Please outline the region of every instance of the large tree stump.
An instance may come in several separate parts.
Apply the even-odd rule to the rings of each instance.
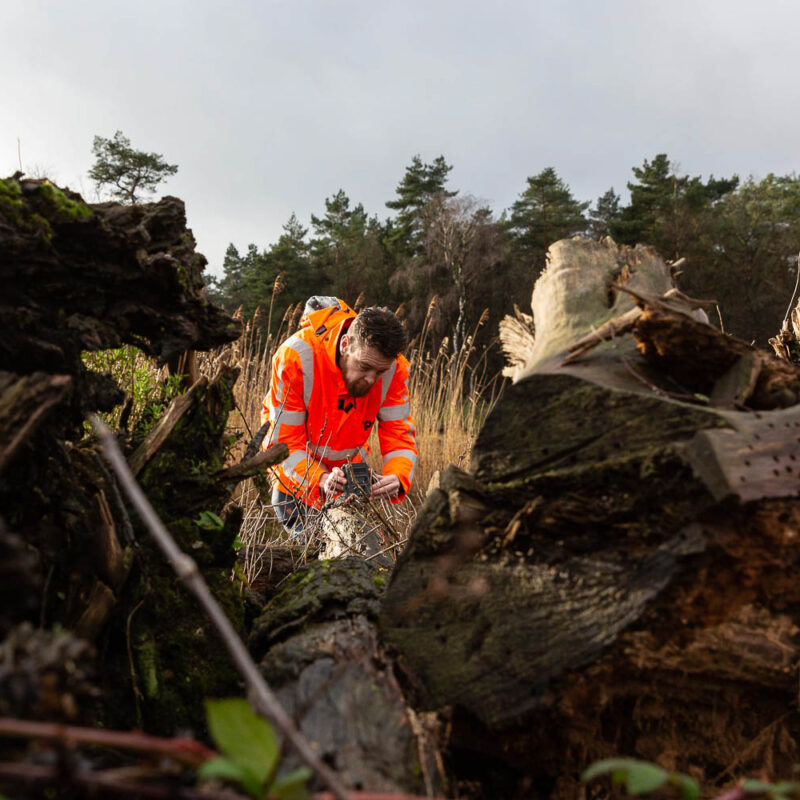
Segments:
[[[207,349],[237,338],[241,325],[205,299],[201,274],[206,259],[196,252],[181,201],[172,197],[147,205],[85,204],[80,196],[44,181],[13,178],[0,182],[0,472],[0,550],[7,557],[2,576],[0,635],[21,622],[64,627],[98,644],[103,653],[106,723],[170,732],[201,722],[203,697],[238,692],[238,682],[221,647],[206,638],[206,621],[127,510],[113,479],[83,429],[86,413],[111,410],[125,398],[110,376],[92,373],[82,362],[82,352],[133,344],[166,363],[190,349]],[[237,481],[248,474],[248,467],[224,470],[224,432],[237,371],[224,367],[213,379],[200,381],[174,402],[147,440],[128,452],[147,494],[182,546],[191,553],[234,620],[243,620],[243,601],[230,578],[236,555],[232,545],[240,525],[237,513],[227,515],[220,530],[201,526],[200,511],[220,513]]]
[[[800,371],[710,328],[692,303],[671,289],[670,271],[651,250],[572,240],[553,245],[548,268],[535,286],[532,303],[535,338],[524,318],[506,328],[523,347],[515,352],[515,380],[491,414],[475,445],[471,476],[451,470],[427,502],[388,588],[381,621],[384,640],[396,650],[422,709],[454,708],[453,746],[456,753],[473,753],[472,764],[505,763],[505,778],[494,789],[542,797],[576,797],[579,772],[594,759],[612,755],[640,756],[695,773],[711,783],[725,784],[748,768],[761,767],[787,774],[800,753],[800,717],[794,711],[798,658],[800,479]]]

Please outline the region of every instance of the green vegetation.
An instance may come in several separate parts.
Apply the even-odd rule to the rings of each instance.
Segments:
[[[682,800],[699,800],[700,790],[698,784],[690,777],[681,773],[668,771],[652,763],[629,758],[603,759],[591,765],[582,775],[582,781],[587,782],[601,776],[610,775],[613,785],[623,787],[627,794],[633,796],[649,794],[666,786],[676,787]]]
[[[85,203],[68,198],[64,192],[46,179],[38,188],[39,195],[53,208],[53,216],[56,221],[81,221],[89,219],[93,216],[92,211]]]
[[[546,250],[555,240],[576,234],[597,238],[609,235],[622,244],[650,244],[668,261],[686,257],[680,288],[697,297],[716,298],[726,331],[763,345],[778,331],[796,278],[796,254],[800,246],[800,178],[794,175],[749,178],[684,175],[663,152],[633,168],[627,203],[612,187],[591,204],[574,197],[566,181],[550,166],[527,178],[517,200],[499,215],[473,197],[447,185],[452,166],[441,155],[429,163],[415,155],[386,205],[395,215],[381,221],[340,189],[324,200],[324,210],[305,226],[292,214],[278,242],[263,249],[252,243],[243,254],[231,243],[224,261],[222,278],[210,280],[210,296],[232,312],[241,306],[246,319],[261,309],[258,325],[275,336],[288,310],[312,294],[336,294],[351,303],[376,304],[399,309],[413,337],[421,333],[431,301],[436,298],[435,314],[427,322],[428,344],[434,353],[445,338],[454,353],[486,310],[492,323],[479,332],[473,358],[478,358],[491,341],[498,321],[516,305],[527,310],[533,283],[545,265]],[[492,369],[500,367],[500,357],[489,353]]]
[[[93,372],[111,375],[126,395],[130,405],[126,412],[122,405],[103,417],[113,429],[119,427],[123,413],[127,414],[126,427],[138,436],[144,436],[162,415],[170,401],[182,392],[182,376],[169,376],[166,370],[155,368],[153,361],[133,345],[125,345],[118,348],[92,352],[85,351],[82,355],[84,365]]]
[[[283,800],[305,800],[308,796],[306,784],[311,775],[309,768],[303,767],[281,777],[275,777],[278,766],[280,751],[279,743],[271,726],[263,719],[254,713],[247,702],[242,699],[206,701],[208,727],[214,741],[223,754],[203,764],[198,772],[199,779],[218,779],[237,785],[255,800],[262,800],[267,797]]]
[[[663,791],[672,790],[671,796],[677,796],[684,800],[699,800],[701,793],[698,783],[691,777],[682,773],[666,770],[653,763],[630,758],[614,758],[598,761],[585,770],[581,778],[585,783],[601,777],[609,776],[613,785],[622,788],[628,796],[642,796],[658,792],[659,797],[664,796]],[[738,798],[749,794],[774,800],[792,800],[800,797],[800,782],[782,781],[775,783],[754,779],[745,779],[740,783],[735,794],[727,792],[719,798]]]
[[[111,140],[95,135],[92,150],[95,157],[95,161],[89,172],[89,177],[94,181],[98,191],[108,188],[112,198],[121,202],[134,203],[138,202],[142,195],[154,192],[157,186],[169,176],[176,174],[178,170],[177,165],[168,164],[160,154],[141,151],[133,149],[129,140],[121,131],[117,131]]]

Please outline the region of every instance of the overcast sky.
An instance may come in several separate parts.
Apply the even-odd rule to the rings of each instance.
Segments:
[[[611,186],[623,194],[633,166],[663,151],[687,173],[720,176],[795,172],[800,158],[800,2],[793,0],[589,0],[489,2],[420,0],[353,2],[344,0],[157,0],[0,0],[0,176],[17,170],[19,138],[23,168],[30,174],[46,173],[95,200],[88,177],[93,137],[122,130],[136,148],[161,153],[180,170],[161,190],[185,199],[189,224],[214,273],[219,273],[227,244],[269,246],[293,211],[304,225],[339,188],[382,219],[390,213],[385,206],[415,153],[429,162],[442,153],[453,168],[449,186],[485,200],[498,214],[516,199],[529,177],[552,165],[580,200],[594,200]]]

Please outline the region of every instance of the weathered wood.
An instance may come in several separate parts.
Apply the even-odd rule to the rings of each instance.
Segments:
[[[11,462],[20,447],[32,434],[43,420],[48,412],[65,398],[72,384],[72,379],[65,375],[49,375],[39,372],[28,376],[20,376],[12,373],[0,371],[0,473]]]
[[[113,592],[104,582],[97,580],[86,594],[82,604],[83,610],[79,619],[70,626],[76,635],[89,641],[94,641],[106,624],[116,602]]]
[[[202,272],[206,259],[194,251],[194,238],[186,226],[184,206],[179,199],[168,197],[154,204],[120,206],[116,203],[87,205],[80,196],[42,180],[11,179],[0,181],[0,275],[3,285],[0,309],[0,365],[14,372],[29,373],[37,370],[74,374],[81,351],[108,348],[130,343],[165,360],[191,349],[205,349],[238,338],[240,325],[204,299]]]
[[[517,775],[521,786],[551,786],[541,797],[576,797],[580,771],[595,758],[622,754],[654,759],[671,768],[699,770],[720,786],[760,760],[784,775],[800,752],[800,716],[792,709],[800,650],[796,634],[800,545],[795,526],[800,517],[798,370],[700,322],[696,305],[670,290],[669,269],[650,250],[570,240],[556,244],[531,300],[537,340],[516,358],[516,379],[487,419],[474,448],[471,476],[451,470],[428,498],[388,587],[381,616],[382,638],[395,650],[422,709],[454,708],[452,748],[466,759],[472,750]],[[615,279],[633,292],[612,290]]]
[[[288,454],[288,449],[285,443],[279,443],[249,458],[218,472],[211,476],[213,481],[223,483],[237,481],[262,473],[267,467],[274,466],[287,458]]]
[[[284,708],[297,720],[301,730],[317,745],[318,751],[335,769],[348,788],[375,792],[418,793],[439,788],[443,776],[436,773],[435,740],[425,737],[409,709],[394,673],[393,665],[378,643],[375,621],[385,580],[380,571],[358,557],[308,563],[287,580],[282,591],[267,604],[261,617],[254,624],[250,645],[267,680],[274,686]],[[295,758],[287,752],[287,768]]]
[[[130,571],[131,559],[126,556],[118,535],[115,520],[103,490],[95,494],[94,499],[97,516],[95,545],[93,549],[94,565],[97,574],[108,584],[113,592],[122,587]]]
[[[78,195],[46,182],[15,177],[0,183],[0,459],[5,467],[0,484],[0,510],[12,535],[0,538],[0,552],[10,554],[9,570],[0,570],[1,598],[19,598],[20,606],[0,609],[0,631],[23,618],[37,625],[77,625],[84,635],[103,637],[106,724],[143,725],[166,732],[201,721],[203,696],[233,693],[237,684],[226,658],[206,642],[202,616],[175,588],[173,578],[132,529],[141,523],[129,518],[111,477],[84,434],[85,414],[111,410],[126,399],[111,377],[88,371],[81,353],[129,344],[191,375],[193,356],[180,356],[234,340],[242,325],[206,300],[203,282],[204,257],[197,253],[181,200],[170,198],[146,205],[86,204]],[[243,620],[243,599],[229,578],[235,560],[234,541],[241,519],[236,509],[226,513],[222,529],[203,527],[202,510],[220,513],[230,494],[230,481],[214,482],[210,476],[223,470],[225,421],[231,406],[235,370],[222,369],[211,384],[201,381],[154,431],[134,458],[141,480],[185,547],[193,554],[236,622]],[[23,540],[34,575],[24,575],[14,542]],[[28,602],[33,586],[41,587],[41,608]]]
[[[198,389],[207,385],[208,381],[207,377],[201,376],[185,393],[172,400],[166,411],[154,428],[150,431],[129,460],[130,467],[133,474],[137,475],[163,444],[184,413],[191,407],[194,401],[193,396]]]

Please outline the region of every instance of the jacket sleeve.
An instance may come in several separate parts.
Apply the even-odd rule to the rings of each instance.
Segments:
[[[307,450],[307,408],[304,399],[303,369],[300,356],[288,341],[276,354],[273,360],[271,379],[269,391],[263,402],[261,418],[263,424],[268,418],[271,424],[269,434],[264,441],[264,449],[278,442],[286,443],[290,454],[277,471],[279,483],[283,491],[292,494],[308,505],[314,504],[319,498],[319,480],[325,471]]]
[[[406,358],[399,356],[377,416],[378,422],[378,436],[383,462],[382,474],[395,474],[400,478],[401,490],[393,502],[400,502],[406,495],[410,487],[418,460],[415,429],[410,410],[410,403],[408,386],[409,372],[409,365]]]

